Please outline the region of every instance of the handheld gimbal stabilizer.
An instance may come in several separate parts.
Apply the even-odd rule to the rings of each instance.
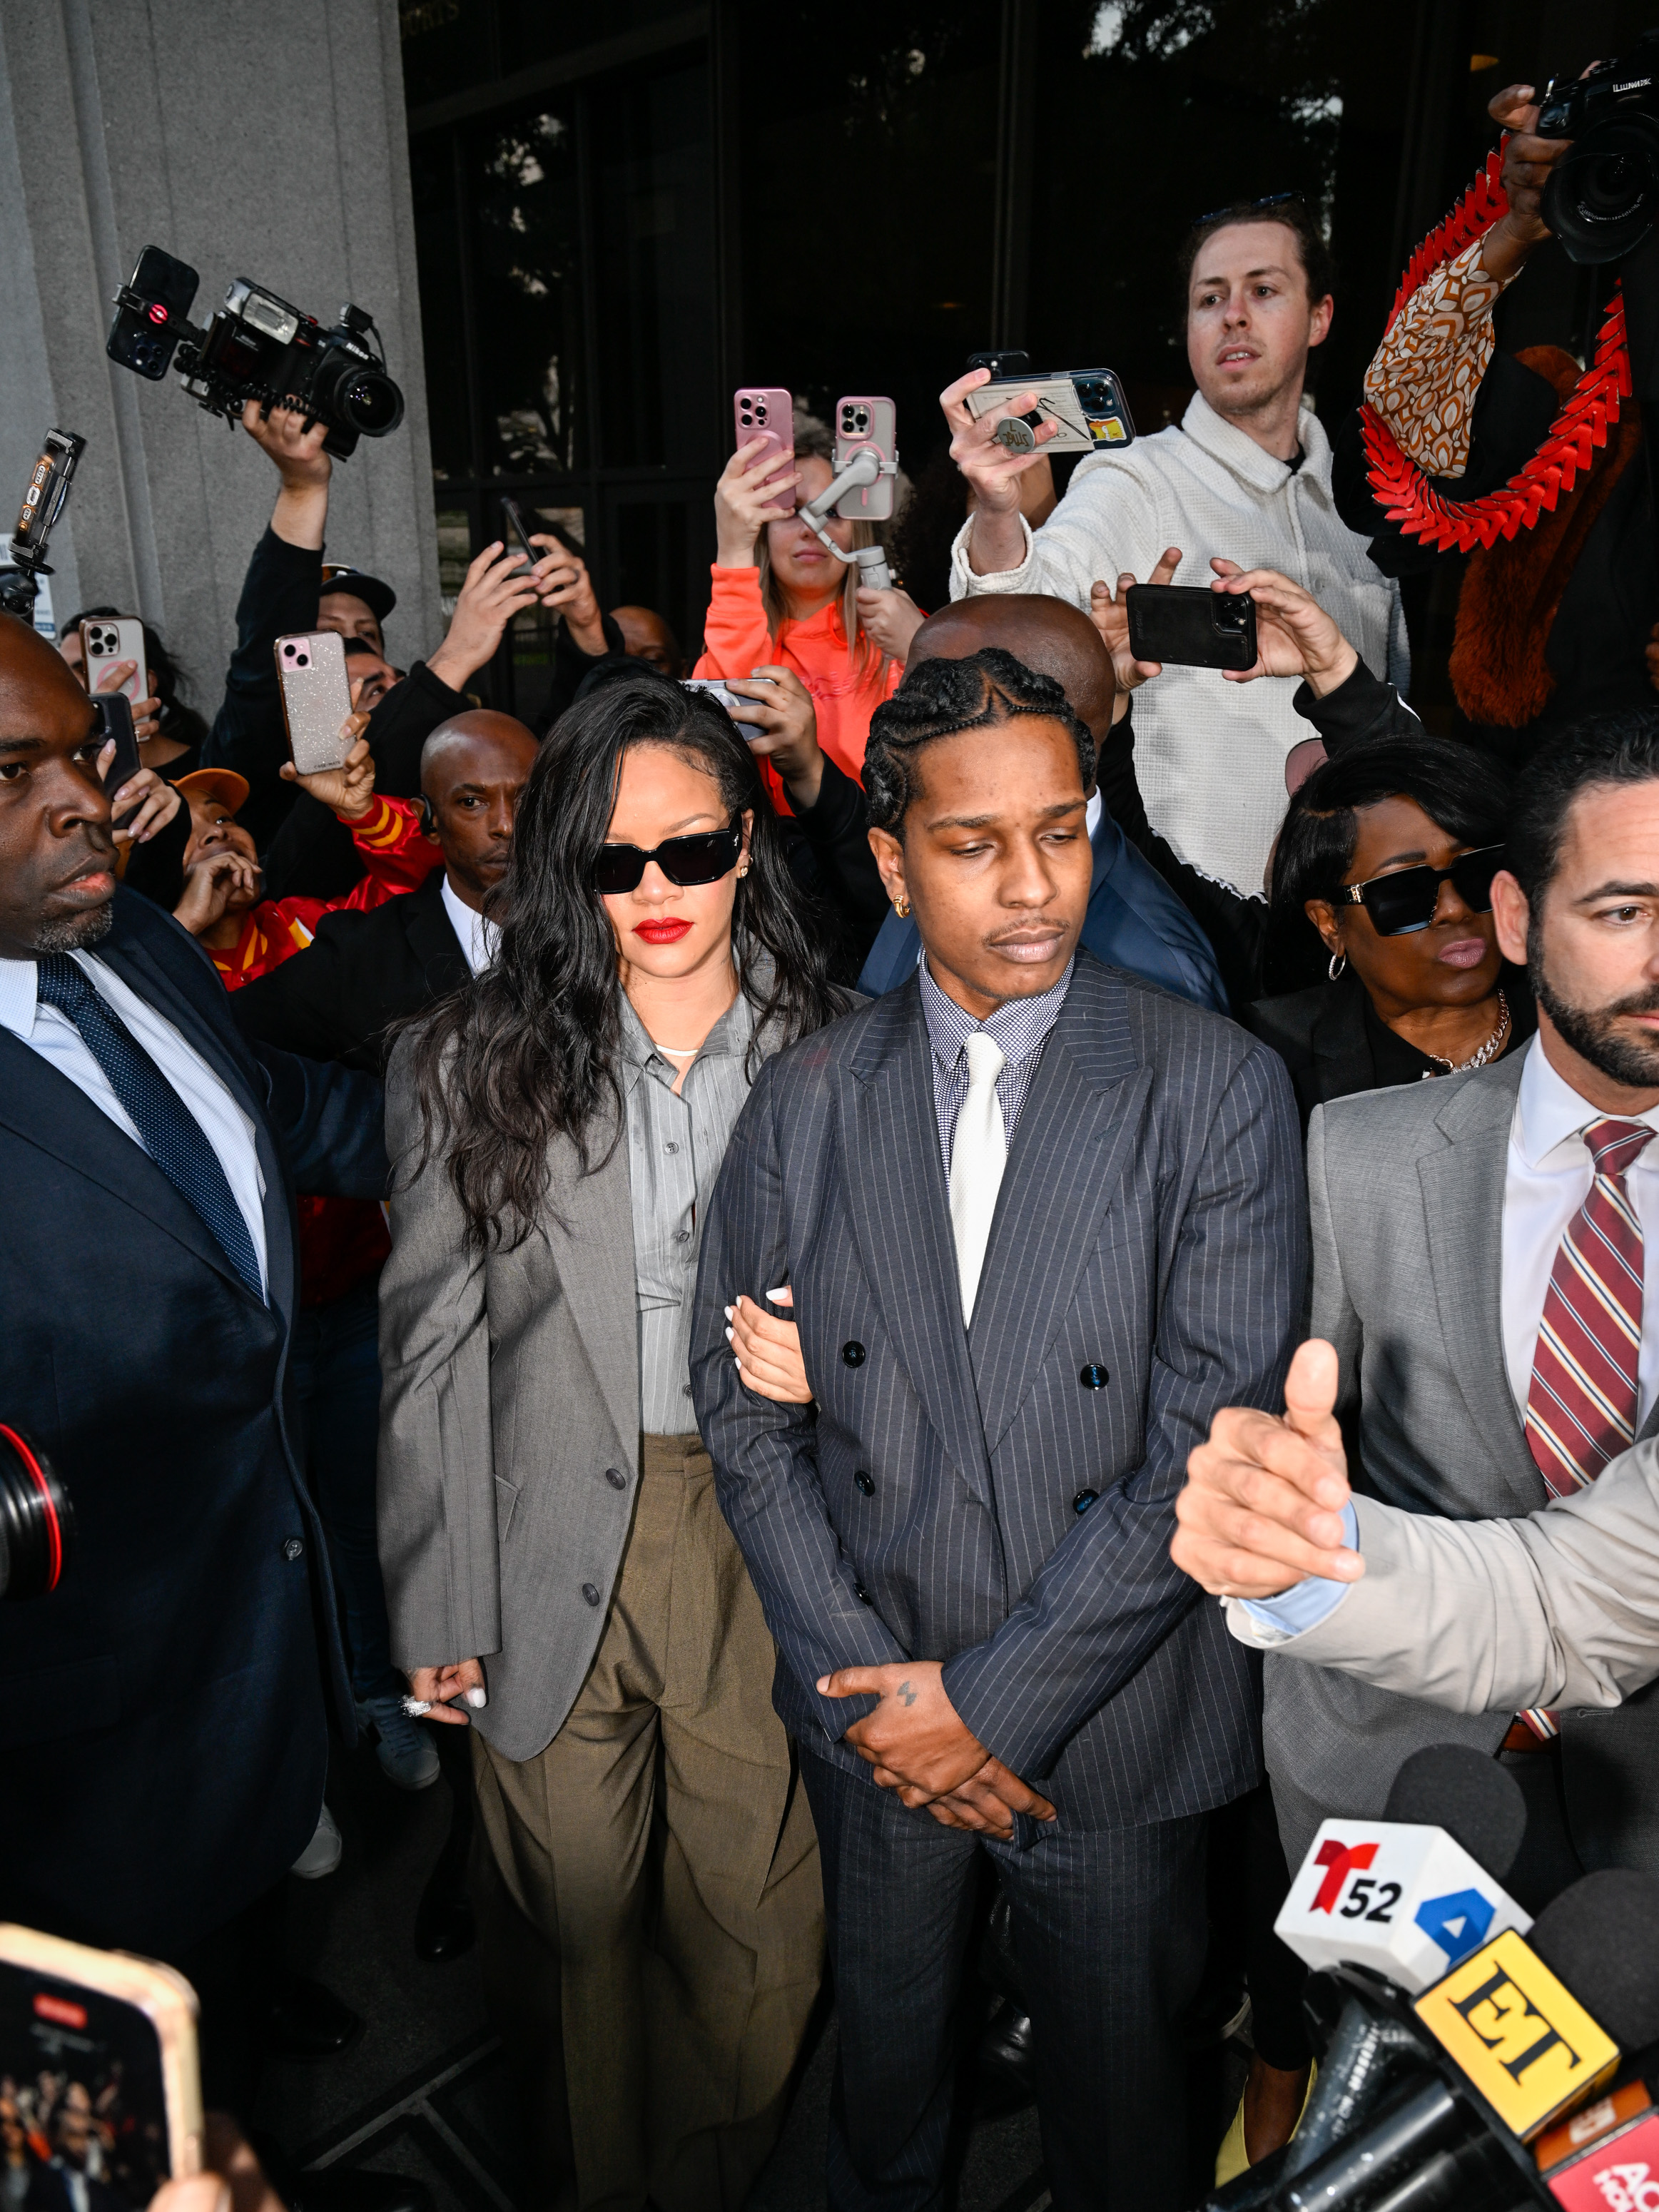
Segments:
[[[891,580],[884,549],[878,544],[845,552],[833,542],[824,526],[831,512],[848,494],[873,487],[884,476],[896,476],[897,459],[885,459],[874,446],[866,446],[858,450],[819,496],[797,511],[825,547],[842,565],[858,564],[860,586],[879,590],[890,588]]]

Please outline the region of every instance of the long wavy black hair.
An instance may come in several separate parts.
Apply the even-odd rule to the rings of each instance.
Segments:
[[[608,1158],[623,1129],[623,1095],[617,1074],[622,996],[616,937],[593,879],[596,860],[607,836],[623,757],[634,746],[663,745],[714,778],[729,819],[752,811],[748,873],[737,881],[732,926],[734,960],[758,1030],[769,1024],[785,1044],[838,1017],[850,1003],[827,977],[825,936],[791,878],[781,830],[748,748],[719,702],[643,667],[599,688],[569,708],[544,741],[516,809],[510,866],[485,909],[501,931],[495,963],[418,1020],[414,1065],[426,1139],[421,1163],[441,1151],[475,1245],[514,1247],[529,1233],[549,1186],[549,1146],[559,1135],[572,1140],[587,1173]]]

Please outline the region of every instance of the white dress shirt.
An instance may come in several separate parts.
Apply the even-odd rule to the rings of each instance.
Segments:
[[[161,1071],[203,1131],[216,1154],[248,1229],[264,1285],[268,1285],[267,1247],[263,1207],[264,1183],[257,1157],[255,1127],[216,1072],[177,1028],[93,953],[76,951],[70,956]],[[38,999],[36,963],[0,958],[0,1023],[71,1082],[135,1144],[143,1141],[94,1055],[68,1015]]]
[[[446,872],[441,891],[441,900],[474,977],[493,964],[499,942],[500,929],[464,902],[456,894]]]
[[[1509,1142],[1502,1223],[1501,1320],[1506,1370],[1518,1412],[1525,1418],[1537,1338],[1553,1265],[1563,1236],[1589,1191],[1594,1166],[1582,1133],[1590,1124],[1604,1118],[1638,1120],[1659,1133],[1659,1109],[1641,1115],[1607,1115],[1583,1099],[1551,1065],[1537,1036],[1528,1048]],[[1626,1183],[1644,1241],[1643,1320],[1638,1363],[1638,1430],[1651,1409],[1659,1384],[1659,1146],[1650,1146],[1626,1174]]]

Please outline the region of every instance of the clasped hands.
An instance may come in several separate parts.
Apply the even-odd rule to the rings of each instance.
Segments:
[[[842,1738],[871,1765],[877,1784],[894,1791],[908,1808],[924,1808],[943,1825],[1006,1838],[1012,1835],[1014,1814],[1023,1812],[1044,1821],[1055,1818],[1054,1807],[988,1752],[961,1719],[944,1687],[939,1662],[922,1662],[843,1668],[818,1679],[818,1693],[834,1698],[873,1694],[879,1701],[875,1710],[848,1728]]]
[[[1170,1550],[1175,1564],[1213,1595],[1259,1599],[1274,1596],[1309,1577],[1353,1583],[1364,1574],[1364,1560],[1345,1540],[1344,1511],[1351,1495],[1340,1429],[1334,1413],[1340,1364],[1333,1346],[1315,1338],[1298,1347],[1286,1376],[1283,1418],[1253,1409],[1227,1408],[1214,1416],[1209,1439],[1189,1455],[1187,1482],[1176,1501],[1178,1529]]]

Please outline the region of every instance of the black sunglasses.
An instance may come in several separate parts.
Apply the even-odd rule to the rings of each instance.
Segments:
[[[742,822],[734,820],[725,830],[690,835],[668,839],[649,852],[629,843],[605,843],[596,861],[594,875],[595,887],[602,896],[627,895],[638,888],[648,863],[654,860],[670,882],[681,888],[706,884],[721,878],[736,866],[742,848]]]
[[[1193,228],[1196,228],[1224,216],[1241,220],[1246,216],[1291,203],[1301,203],[1304,196],[1298,191],[1285,191],[1265,196],[1246,203],[1235,204],[1212,210],[1194,218]]]
[[[1385,873],[1352,885],[1339,888],[1333,902],[1364,905],[1377,935],[1389,936],[1413,933],[1427,927],[1433,920],[1442,882],[1449,879],[1469,912],[1479,914],[1491,911],[1492,878],[1504,865],[1504,846],[1498,844],[1464,853],[1445,869],[1423,865]]]

